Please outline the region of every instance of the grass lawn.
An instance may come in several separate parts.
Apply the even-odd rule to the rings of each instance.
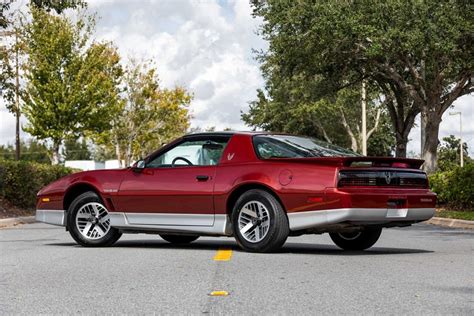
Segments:
[[[436,212],[435,216],[438,217],[449,218],[465,220],[469,220],[474,221],[474,210],[464,211],[455,211],[444,209],[437,209]]]

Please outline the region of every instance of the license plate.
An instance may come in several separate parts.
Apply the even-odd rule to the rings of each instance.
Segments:
[[[407,216],[408,210],[407,208],[400,208],[398,209],[388,209],[387,212],[387,217],[394,218],[402,218]]]

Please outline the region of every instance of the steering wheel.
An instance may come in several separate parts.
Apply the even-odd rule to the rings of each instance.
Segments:
[[[192,162],[187,159],[183,157],[175,157],[172,162],[172,166],[174,167],[176,162],[179,160],[181,160],[187,163],[187,164],[192,166],[193,164]]]

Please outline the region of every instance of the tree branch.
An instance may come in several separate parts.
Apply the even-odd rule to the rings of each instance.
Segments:
[[[324,127],[320,124],[318,123],[320,122],[315,122],[316,126],[320,129],[323,134],[324,139],[328,142],[331,143],[332,143],[332,141],[329,136],[328,136],[326,131]]]
[[[367,139],[369,139],[372,134],[377,130],[379,123],[381,114],[381,110],[379,109],[377,109],[377,113],[374,127],[367,133]]]
[[[399,56],[405,61],[405,62],[411,74],[414,78],[414,83],[417,90],[422,93],[422,98],[426,100],[426,93],[425,89],[426,83],[424,79],[419,73],[418,71],[411,61],[409,56],[403,55],[403,54]]]
[[[347,122],[343,109],[341,107],[340,111],[343,125],[350,137],[351,141],[351,148],[353,151],[357,151],[358,149],[357,139],[353,133],[348,123]]]
[[[461,96],[473,92],[473,82],[471,77],[469,73],[462,76],[457,82],[455,86],[452,90],[441,97],[441,115],[448,109],[457,98]]]
[[[417,90],[413,85],[406,82],[403,78],[394,68],[389,65],[385,63],[376,62],[375,64],[379,70],[379,75],[385,78],[390,81],[394,82],[400,89],[406,92],[414,99],[416,103],[422,105],[426,103],[424,98],[419,94]]]

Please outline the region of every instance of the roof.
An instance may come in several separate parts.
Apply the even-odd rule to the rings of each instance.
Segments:
[[[184,137],[186,138],[189,137],[210,136],[232,136],[236,134],[247,135],[253,135],[268,134],[268,132],[260,131],[215,131],[211,132],[202,132],[186,134]]]

